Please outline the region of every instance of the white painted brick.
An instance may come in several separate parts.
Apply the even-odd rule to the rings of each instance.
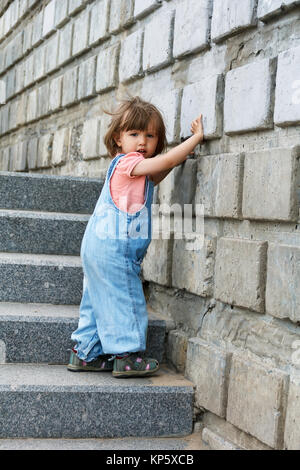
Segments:
[[[89,11],[83,11],[74,23],[74,33],[72,51],[72,56],[79,54],[87,48],[89,35]]]
[[[264,293],[266,264],[267,242],[253,241],[242,239],[225,238],[221,237],[218,241],[215,270],[215,288],[214,297],[219,300],[226,303],[243,307],[259,312],[264,312]]]
[[[45,67],[46,47],[42,44],[38,49],[34,51],[34,62],[33,77],[34,81],[41,79],[45,74]]]
[[[258,18],[262,21],[267,21],[274,16],[284,13],[291,8],[295,6],[300,5],[300,0],[258,0],[258,5],[257,14]]]
[[[120,48],[118,43],[101,51],[97,58],[96,86],[96,91],[101,92],[106,91],[113,88],[117,86],[118,76],[118,64],[119,50]]]
[[[64,65],[71,57],[72,44],[73,32],[73,23],[70,22],[60,31],[59,36],[59,46],[58,61],[58,65]]]
[[[15,129],[17,126],[17,117],[18,101],[20,100],[16,100],[10,103],[9,127],[9,130]]]
[[[20,1],[16,0],[12,2],[10,6],[11,10],[11,28],[13,28],[15,27],[17,22],[18,22],[18,16],[19,6],[19,2]]]
[[[69,143],[70,131],[68,128],[64,128],[59,130],[54,133],[53,143],[52,160],[52,164],[57,165],[61,165],[65,163],[67,158],[68,150]]]
[[[294,322],[300,322],[300,247],[270,243],[268,253],[267,277],[266,294],[266,312],[278,318],[288,318]]]
[[[10,30],[11,26],[11,8],[9,7],[5,12],[3,16],[4,25],[3,26],[3,30],[5,37]]]
[[[225,417],[226,413],[227,397],[227,383],[229,371],[229,366],[230,354],[218,347],[199,338],[190,338],[188,342],[186,368],[186,377],[196,385],[195,400],[195,405],[206,409],[221,417]]]
[[[235,69],[228,72],[226,76],[225,85],[224,120],[225,131],[228,135],[255,130],[273,128],[273,115],[272,98],[274,87],[275,61],[269,59],[265,59]],[[245,112],[245,103],[250,103],[247,108],[247,112]]]
[[[67,21],[68,17],[68,2],[66,1],[56,0],[55,9],[55,15],[54,24],[56,28],[61,26]]]
[[[6,98],[7,100],[11,98],[15,93],[15,72],[16,72],[15,68],[13,68],[7,73],[6,78]]]
[[[73,104],[77,99],[78,77],[78,66],[76,66],[69,70],[64,74],[63,81],[62,105],[63,106],[65,106]]]
[[[81,145],[81,151],[83,155],[83,159],[86,160],[92,159],[99,156],[99,149],[100,127],[100,121],[97,117],[84,122],[82,134]]]
[[[43,19],[43,10],[41,10],[41,12],[36,15],[33,21],[33,25],[32,38],[31,47],[35,47],[40,43],[42,39]]]
[[[20,0],[19,3],[19,9],[18,16],[19,20],[22,20],[24,15],[26,14],[28,6],[28,4],[27,0]]]
[[[45,47],[46,47],[46,58],[45,69],[46,73],[50,73],[56,69],[58,65],[58,61],[59,39],[59,33],[56,33],[47,43]]]
[[[205,48],[209,45],[210,27],[210,20],[212,9],[212,0],[198,0],[191,8],[191,4],[190,0],[185,0],[176,6],[176,12],[174,30],[174,57],[179,57]]]
[[[26,87],[32,83],[33,81],[33,75],[34,59],[34,55],[32,52],[32,54],[28,56],[25,62],[24,81],[24,86]]]
[[[49,111],[53,111],[58,109],[61,107],[62,99],[62,92],[63,76],[61,76],[51,80],[50,84],[49,95]]]
[[[135,0],[134,13],[134,17],[139,18],[140,18],[150,13],[160,6],[162,2],[161,0]]]
[[[283,442],[283,426],[285,414],[285,395],[287,394],[288,380],[288,374],[268,365],[246,357],[242,358],[240,353],[234,353],[231,366],[228,391],[228,401],[226,418],[229,422],[273,448],[280,449]]]
[[[96,43],[107,36],[108,25],[109,17],[109,0],[99,0],[92,6],[91,13],[91,18],[89,40],[89,45],[92,45]]]
[[[214,0],[214,4],[211,31],[212,40],[215,42],[219,41],[229,36],[252,26],[256,24],[256,4],[257,0]]]
[[[297,221],[299,204],[297,196],[297,188],[298,184],[297,171],[300,178],[299,167],[299,148],[274,148],[269,150],[252,152],[246,153],[245,159],[244,176],[243,203],[243,217],[247,219],[277,220],[286,221]]]
[[[36,169],[37,167],[38,147],[38,138],[33,138],[28,141],[27,154],[27,160],[28,168],[29,170]]]
[[[122,28],[127,26],[131,24],[133,20],[133,14],[134,0],[111,0],[110,5],[110,15],[109,28],[109,32],[114,33],[118,32]]]
[[[27,122],[29,122],[36,119],[37,115],[37,91],[36,89],[29,93],[27,100]]]
[[[29,50],[31,46],[32,36],[33,26],[32,22],[30,22],[24,27],[23,46],[23,54],[24,54]]]
[[[9,119],[9,109],[10,107],[9,102],[8,104],[3,106],[0,108],[1,116],[1,122],[0,120],[1,128],[1,135],[6,133],[8,131]]]
[[[43,37],[47,37],[50,33],[54,31],[55,27],[55,6],[56,0],[51,0],[49,4],[45,7],[44,11],[43,24],[43,28],[42,33]]]
[[[204,135],[206,139],[221,137],[222,133],[222,100],[224,93],[224,81],[222,75],[217,75],[203,79],[199,82],[186,86],[183,91],[181,115],[181,137],[187,137],[191,135],[190,126],[191,128],[191,122],[198,117],[201,112],[203,115],[203,119]]]
[[[39,168],[46,168],[50,166],[51,166],[51,156],[52,152],[53,136],[52,134],[48,134],[41,136],[38,140],[37,166]]]
[[[15,144],[11,147],[10,156],[10,171],[23,171],[26,169],[27,155],[27,141],[23,141]]]
[[[290,49],[279,54],[278,59],[278,63],[276,83],[275,102],[274,121],[276,125],[281,126],[294,125],[292,124],[300,123],[300,75],[299,71],[300,53],[300,46]]]
[[[68,13],[70,15],[72,15],[78,12],[83,6],[86,1],[87,0],[69,0]]]
[[[95,82],[96,60],[96,56],[93,56],[81,63],[80,63],[79,67],[78,78],[78,99],[85,98],[91,96],[95,93]]]
[[[49,110],[49,81],[38,88],[38,96],[37,113],[38,117],[41,117],[46,116]]]
[[[26,94],[22,94],[19,101],[18,102],[17,116],[16,117],[17,126],[23,126],[26,122],[27,117],[26,114],[26,108],[27,98]]]
[[[119,71],[120,81],[125,82],[138,77],[142,71],[142,55],[143,33],[140,29],[124,39],[121,44]]]
[[[7,147],[6,148],[2,150],[1,155],[1,171],[9,171],[10,165],[10,149],[11,148]]]
[[[154,18],[146,25],[144,39],[143,62],[143,69],[149,72],[157,69],[169,64],[172,57],[172,32],[173,28],[174,10],[169,12],[164,12]]]

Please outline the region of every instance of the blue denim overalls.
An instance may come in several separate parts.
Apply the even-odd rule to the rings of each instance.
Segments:
[[[76,342],[77,357],[88,362],[103,354],[121,354],[127,352],[145,351],[146,347],[148,316],[141,278],[140,279],[141,264],[151,240],[152,229],[151,214],[151,206],[153,198],[154,183],[146,176],[144,206],[137,212],[130,214],[119,209],[112,200],[110,189],[110,179],[119,160],[125,154],[120,154],[113,159],[108,169],[104,185],[92,215],[89,220],[82,240],[80,253],[83,269],[83,292],[79,310],[80,316],[77,330],[72,334],[71,339]]]

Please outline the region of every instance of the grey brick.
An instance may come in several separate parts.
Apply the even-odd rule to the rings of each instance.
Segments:
[[[32,36],[31,47],[36,47],[42,40],[43,19],[43,16],[44,10],[41,10],[35,17],[33,21],[33,29]]]
[[[60,77],[55,78],[50,82],[49,97],[49,111],[54,111],[60,108],[61,107],[62,99],[62,92],[63,76],[58,76]]]
[[[133,20],[133,12],[134,4],[133,0],[111,0],[110,7],[110,13],[109,32],[114,33],[118,32],[121,28],[125,27],[131,24]]]
[[[299,72],[300,50],[300,46],[286,50],[278,55],[278,64],[276,82],[275,102],[274,121],[277,126],[284,126],[296,124],[300,122],[300,79]]]
[[[57,2],[57,0],[51,0],[45,8],[44,11],[43,24],[42,37],[46,37],[50,34],[55,30],[55,5]]]
[[[74,34],[72,48],[72,54],[73,56],[77,55],[81,53],[86,49],[88,45],[89,31],[89,23],[90,13],[87,11],[83,11],[75,21],[74,24]]]
[[[113,88],[117,86],[118,78],[118,65],[119,51],[120,47],[119,44],[116,44],[107,48],[100,52],[97,58],[96,84],[96,92],[103,92]]]
[[[74,23],[70,22],[59,32],[59,46],[58,61],[58,65],[61,66],[65,64],[71,57],[72,44],[73,32],[73,24]]]
[[[256,15],[256,6],[257,0],[245,0],[241,2],[238,0],[214,0],[214,4],[212,22],[212,30],[211,35],[214,42],[217,42],[231,35],[253,26],[255,26],[257,22]]]
[[[196,83],[186,86],[183,91],[181,117],[181,137],[187,137],[191,135],[190,127],[192,121],[202,113],[203,117],[204,132],[207,139],[221,137],[222,133],[223,114],[222,109],[222,100],[224,93],[224,82],[222,74],[203,79]]]
[[[139,19],[155,10],[156,9],[161,5],[162,1],[160,0],[135,0],[134,13],[134,17],[138,18]]]
[[[275,84],[275,61],[269,59],[265,59],[235,69],[228,72],[226,76],[225,89],[224,118],[225,132],[229,135],[237,133],[262,129],[268,129],[273,127],[273,96]],[[245,102],[252,103],[256,103],[256,107],[250,107],[249,112],[245,113]]]
[[[212,9],[212,0],[198,0],[192,8],[190,0],[185,0],[176,6],[176,13],[174,31],[174,57],[178,57],[197,51],[207,48],[209,43],[210,33],[210,20]]]
[[[63,81],[62,104],[62,106],[73,104],[77,99],[78,77],[78,66],[76,66],[69,70],[64,74]]]
[[[28,168],[29,170],[36,169],[37,167],[38,144],[38,138],[33,138],[28,141],[27,154],[27,162]]]
[[[94,3],[91,9],[91,17],[90,28],[89,41],[89,45],[93,45],[99,41],[107,36],[108,25],[109,17],[109,11],[110,5],[109,0],[99,0]]]
[[[58,50],[60,50],[59,45],[59,34],[57,33],[47,42],[46,47],[46,48],[45,70],[47,74],[50,73],[56,69],[58,65]]]
[[[174,11],[164,12],[150,21],[145,28],[143,59],[143,69],[147,71],[153,71],[169,64],[172,57],[172,35],[173,27]]]
[[[96,56],[93,56],[88,59],[79,65],[78,80],[78,99],[86,98],[95,94],[95,83],[96,61]]]
[[[142,30],[138,30],[125,38],[121,44],[120,60],[119,69],[120,81],[125,82],[138,77],[142,71],[142,56],[143,34]]]

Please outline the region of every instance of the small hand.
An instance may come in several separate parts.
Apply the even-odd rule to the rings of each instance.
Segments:
[[[204,135],[202,117],[203,119],[203,115],[201,114],[200,113],[199,117],[192,121],[191,126],[191,132],[194,134],[199,134],[202,142]]]

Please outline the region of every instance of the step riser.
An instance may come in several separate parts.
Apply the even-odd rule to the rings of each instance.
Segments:
[[[55,321],[51,320],[45,321],[24,321],[8,320],[4,318],[0,318],[0,341],[2,341],[2,350],[5,350],[5,357],[0,359],[0,361],[8,363],[48,363],[67,364],[69,359],[70,353],[68,349],[72,348],[75,344],[70,339],[72,332],[76,330],[78,325],[78,320],[62,321]],[[160,363],[163,359],[165,332],[165,326],[162,321],[158,326],[158,322],[149,319],[149,323],[147,339],[147,349],[146,354],[150,357],[156,358]]]
[[[0,302],[7,302],[46,303],[56,304],[79,305],[81,301],[83,282],[83,273],[81,267],[49,266],[45,266],[13,264],[2,264],[0,267]]]
[[[27,386],[27,391],[12,391],[4,386],[0,386],[0,438],[87,438],[110,437],[144,437],[184,436],[192,433],[192,418],[193,400],[192,393],[183,392],[180,387],[170,387],[167,392],[160,386],[152,393],[148,391],[142,386],[117,391],[108,387],[106,391],[81,392],[72,390],[72,386],[68,391],[53,390],[54,387],[35,387]]]
[[[81,242],[86,228],[87,222],[38,219],[2,217],[0,220],[1,227],[0,236],[0,252],[6,252],[23,253],[46,254],[79,255],[80,253]]]
[[[38,175],[7,173],[0,172],[0,204],[1,208],[13,209],[36,210],[55,212],[62,212],[91,214],[94,209],[101,192],[103,185],[103,180],[98,180],[86,178],[67,177],[42,175]]]

